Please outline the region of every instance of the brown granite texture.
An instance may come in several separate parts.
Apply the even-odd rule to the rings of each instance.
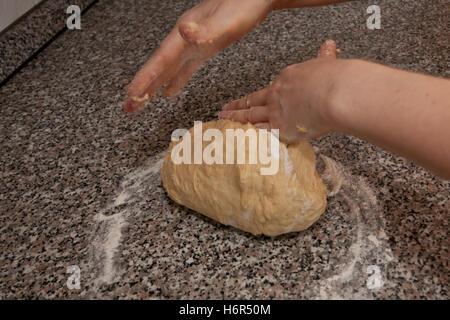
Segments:
[[[314,57],[321,42],[329,37],[336,40],[342,52],[341,58],[356,57],[380,62],[396,67],[443,77],[449,77],[449,0],[375,1],[382,8],[382,30],[369,31],[365,24],[367,1],[317,8],[288,10],[272,13],[260,27],[205,64],[177,98],[169,100],[159,96],[137,115],[125,115],[121,109],[125,86],[170,30],[179,15],[194,5],[194,1],[103,0],[94,5],[82,18],[82,30],[65,32],[0,89],[0,298],[90,299],[95,298],[153,299],[204,298],[280,298],[449,299],[449,231],[450,184],[403,159],[350,136],[332,134],[312,142],[319,157],[319,169],[330,190],[327,211],[311,229],[274,238],[258,237],[219,224],[173,203],[161,187],[157,166],[175,128],[192,127],[194,120],[211,121],[224,103],[263,87],[287,65]],[[81,289],[68,289],[66,269],[71,265],[78,265],[81,271]],[[373,289],[373,267],[378,270],[382,284]]]
[[[78,5],[82,11],[94,0],[46,0],[35,8],[16,23],[5,30],[0,36],[0,83],[27,59],[55,35],[64,28],[68,14],[66,14],[66,10],[69,5]]]

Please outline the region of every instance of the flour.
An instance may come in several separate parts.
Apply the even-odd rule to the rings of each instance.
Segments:
[[[387,241],[387,237],[384,230],[384,223],[381,217],[382,211],[374,194],[372,189],[363,177],[353,176],[340,164],[328,157],[321,155],[320,157],[323,161],[326,167],[321,176],[329,188],[328,197],[336,197],[341,201],[347,203],[350,209],[349,214],[356,218],[356,229],[352,243],[348,250],[348,258],[344,264],[340,266],[336,266],[337,272],[320,281],[320,288],[317,294],[320,299],[345,299],[350,297],[357,298],[365,298],[364,287],[359,284],[361,280],[367,277],[366,269],[373,261],[377,261],[376,268],[386,268],[387,264],[392,262],[394,259],[392,252]],[[342,289],[342,285],[348,282],[348,292]],[[355,295],[355,287],[360,288]]]
[[[119,213],[111,216],[103,216],[105,215],[96,216],[97,221],[101,222],[105,222],[108,224],[107,231],[107,235],[105,240],[103,244],[104,258],[104,263],[103,274],[99,280],[103,282],[110,283],[114,280],[115,273],[113,259],[119,245],[122,234],[122,229],[126,224],[123,214]]]
[[[91,259],[98,268],[97,273],[97,277],[95,282],[97,286],[103,283],[111,284],[117,280],[117,275],[118,269],[116,263],[118,251],[121,243],[123,229],[128,225],[127,219],[139,210],[134,206],[146,197],[146,187],[150,184],[154,182],[154,174],[159,173],[162,163],[163,155],[162,153],[148,160],[146,164],[124,177],[120,185],[117,195],[112,203],[95,215],[93,220],[96,222],[91,241]]]

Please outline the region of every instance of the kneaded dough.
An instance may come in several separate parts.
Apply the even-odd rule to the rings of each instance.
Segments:
[[[165,157],[161,173],[163,185],[169,196],[174,201],[224,224],[233,226],[256,235],[261,234],[272,236],[306,229],[316,221],[325,210],[326,206],[326,188],[316,170],[315,154],[310,144],[306,141],[287,146],[280,142],[279,147],[279,171],[273,175],[260,175],[261,166],[258,159],[258,164],[174,164],[171,158],[171,151],[176,144],[180,143],[181,139],[171,143]],[[226,120],[202,123],[203,132],[209,128],[216,128],[220,130],[225,138],[225,129],[242,129],[255,128],[250,124],[243,124]],[[191,144],[194,145],[193,128],[190,128]],[[211,142],[203,142],[203,149]],[[248,154],[248,140],[245,147]]]

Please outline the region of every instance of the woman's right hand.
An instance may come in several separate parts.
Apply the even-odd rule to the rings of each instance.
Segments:
[[[152,56],[137,73],[131,83],[127,86],[126,91],[128,97],[123,106],[124,111],[132,112],[138,109],[165,84],[168,83],[164,90],[165,95],[170,96],[178,93],[201,64],[235,41],[242,37],[262,22],[275,6],[276,0],[205,0],[186,12],[180,17],[175,27]]]

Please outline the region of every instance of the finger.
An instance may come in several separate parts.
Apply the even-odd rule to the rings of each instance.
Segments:
[[[150,84],[147,88],[145,92],[146,93],[150,96],[151,96],[155,95],[160,88],[168,81],[178,73],[182,67],[181,63],[177,61],[164,72]]]
[[[178,62],[170,67],[170,69],[163,73],[153,81],[151,83],[144,93],[140,96],[131,96],[124,102],[123,106],[123,110],[127,112],[134,112],[140,108],[145,104],[147,100],[153,96],[155,96],[159,88],[163,86],[166,81],[180,70],[180,66]]]
[[[267,107],[261,106],[253,107],[247,109],[231,111],[223,111],[219,113],[219,118],[223,119],[227,119],[244,123],[256,123],[268,121],[269,116],[269,111]]]
[[[197,70],[200,66],[202,62],[199,60],[188,60],[184,65],[178,72],[170,81],[168,85],[164,90],[164,94],[167,96],[172,96],[178,93],[185,85],[191,77]]]
[[[142,102],[136,101],[131,98],[127,98],[123,104],[122,107],[125,112],[129,112],[130,113],[135,111],[139,109],[145,102],[146,101]],[[147,96],[144,96],[143,99],[147,99]]]
[[[183,53],[187,46],[188,45],[179,34],[177,29],[174,29],[161,44],[155,53],[144,65],[137,73],[131,83],[126,87],[126,92],[129,97],[142,97],[148,90],[149,86],[165,72],[173,66],[173,64],[179,63]]]
[[[266,104],[267,99],[267,95],[269,91],[267,87],[263,89],[255,92],[240,99],[231,102],[223,106],[222,110],[225,111],[238,110],[242,109],[246,109],[252,106],[262,106]]]
[[[321,46],[319,50],[318,57],[319,58],[336,58],[336,43],[332,40],[326,40]]]

